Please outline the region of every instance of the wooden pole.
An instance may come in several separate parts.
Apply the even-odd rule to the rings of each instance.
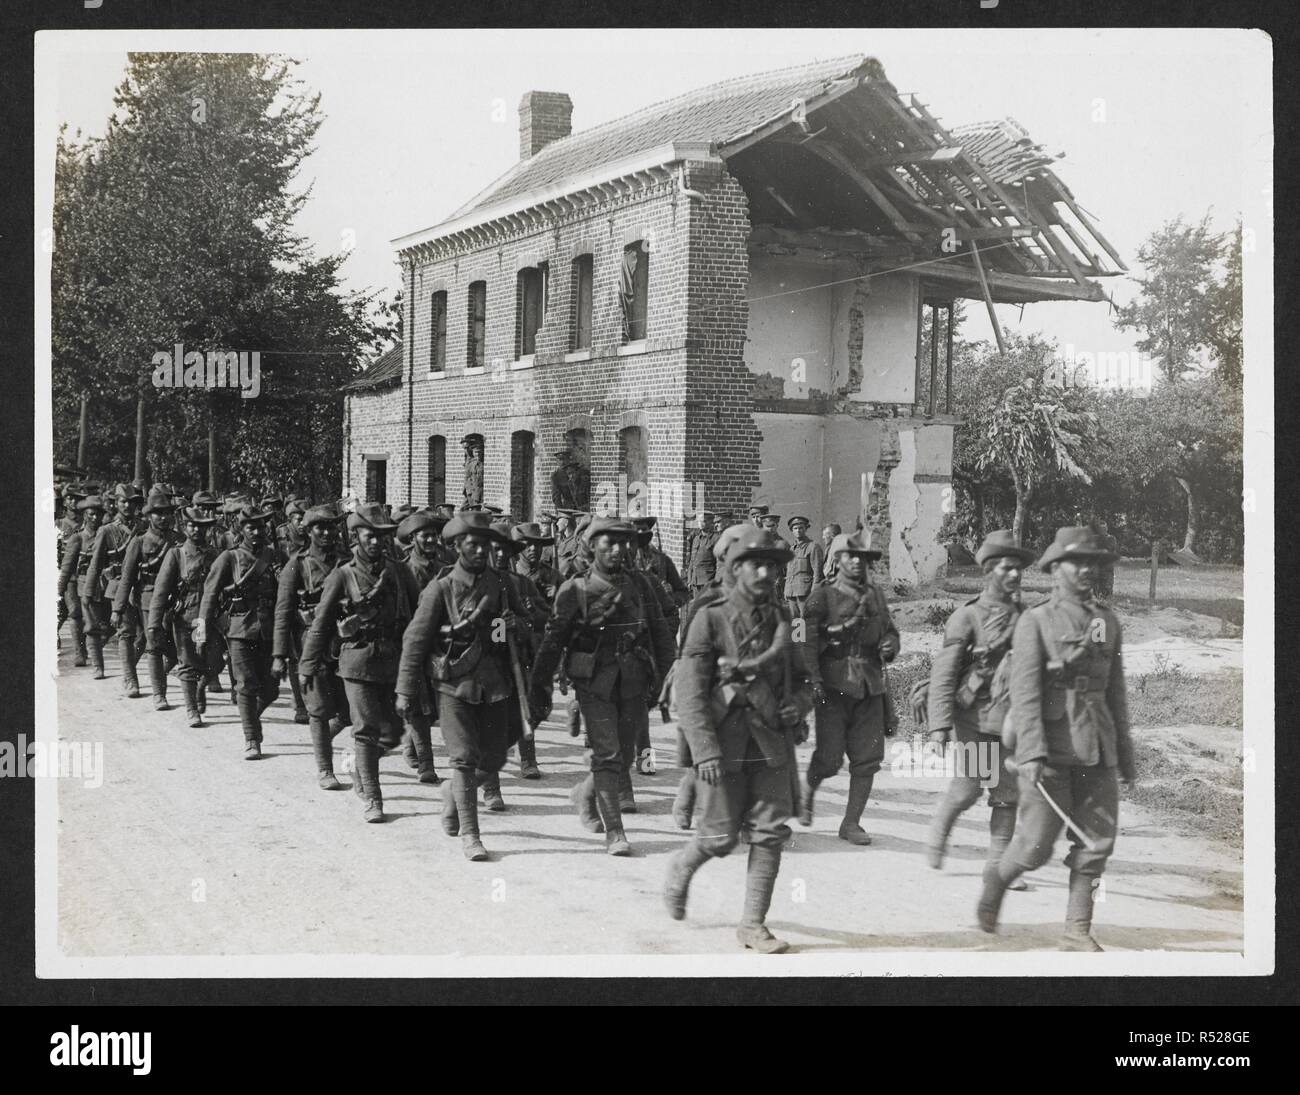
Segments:
[[[946,376],[945,399],[945,414],[952,415],[952,383],[953,327],[954,304],[950,302],[947,309],[946,342]]]
[[[1150,578],[1148,599],[1153,602],[1156,598],[1157,578],[1161,553],[1161,543],[1158,539],[1152,542],[1152,550],[1150,568]]]
[[[1005,354],[1006,350],[1003,335],[996,314],[980,256],[978,244],[971,240],[971,249],[989,317],[993,329],[1000,353]]]
[[[77,469],[84,469],[86,465],[87,449],[88,415],[88,395],[83,392],[81,397],[79,427],[79,436],[77,454]]]
[[[136,432],[134,479],[138,481],[143,481],[145,477],[145,400],[144,395],[140,394],[137,399]]]
[[[210,406],[209,411],[208,434],[208,491],[215,493],[217,489],[217,474],[216,470],[217,452],[215,419]]]
[[[935,416],[937,406],[938,344],[938,306],[932,303],[931,307],[930,366],[928,412],[929,417]]]

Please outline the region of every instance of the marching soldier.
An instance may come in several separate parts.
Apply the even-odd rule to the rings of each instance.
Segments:
[[[747,529],[731,543],[722,565],[733,573],[734,586],[723,599],[700,607],[689,625],[675,684],[682,727],[690,746],[700,799],[700,820],[695,839],[673,858],[663,897],[673,919],[684,919],[692,874],[708,859],[725,857],[735,848],[743,832],[749,846],[745,906],[737,937],[742,946],[764,953],[781,953],[788,949],[765,925],[793,810],[790,765],[794,763],[793,743],[802,739],[809,702],[790,639],[790,622],[781,606],[774,571],[791,556],[769,532]]]
[[[1012,641],[1009,721],[1018,776],[1019,812],[1015,833],[999,863],[986,865],[976,919],[982,930],[995,933],[1003,894],[1016,877],[1047,862],[1064,823],[1062,814],[1070,818],[1070,850],[1064,860],[1070,871],[1063,949],[1095,952],[1102,949],[1092,936],[1093,891],[1114,848],[1118,819],[1120,780],[1130,785],[1137,777],[1128,717],[1120,625],[1115,613],[1095,599],[1094,590],[1100,568],[1118,558],[1087,526],[1061,528],[1039,563],[1054,579],[1050,600],[1025,612],[1017,622]]]
[[[414,512],[403,519],[397,529],[397,539],[408,541],[410,548],[404,563],[413,576],[416,595],[412,613],[418,603],[418,596],[446,567],[440,534],[449,519],[425,510]],[[420,782],[439,786],[442,781],[437,772],[433,753],[431,725],[438,712],[433,697],[426,685],[422,690],[419,701],[405,718],[407,730],[404,741],[404,756],[409,766],[418,772]]]
[[[802,516],[792,516],[787,523],[795,539],[791,548],[792,558],[787,570],[783,591],[789,610],[794,617],[801,617],[808,597],[814,589],[823,583],[824,556],[820,545],[810,539],[807,534],[810,526],[809,518]]]
[[[553,603],[562,580],[557,570],[545,561],[544,552],[554,545],[554,540],[543,532],[539,525],[532,523],[520,523],[511,528],[511,539],[519,542],[522,546],[513,559],[513,572],[527,578],[535,585],[548,603]]]
[[[479,836],[476,772],[499,772],[506,762],[509,702],[517,702],[509,643],[494,641],[498,625],[517,629],[522,607],[502,575],[488,566],[491,543],[502,540],[486,513],[468,512],[457,515],[443,530],[443,538],[454,546],[458,559],[450,572],[426,586],[403,640],[396,690],[398,714],[406,715],[420,700],[426,668],[437,698],[441,728],[454,777],[443,785],[442,827],[449,836],[461,835],[464,854],[474,862],[489,858]]]
[[[927,702],[931,741],[939,745],[951,738],[958,743],[955,753],[957,770],[937,810],[929,831],[928,857],[931,868],[942,869],[949,834],[959,815],[978,801],[986,784],[990,809],[988,862],[999,863],[1016,827],[1016,776],[1003,764],[1006,758],[1000,735],[1008,705],[995,702],[990,692],[995,673],[1010,648],[1013,633],[1022,611],[1020,591],[1022,569],[1034,560],[1034,553],[1017,545],[1010,530],[998,530],[988,534],[975,556],[985,575],[984,591],[954,612],[947,621],[943,648],[932,665]],[[978,759],[991,758],[995,765],[990,780],[982,784]],[[1012,888],[1028,888],[1020,880]]]
[[[170,526],[174,507],[170,493],[162,491],[150,495],[143,512],[149,523],[147,531],[131,540],[127,546],[114,600],[111,619],[114,626],[121,626],[124,632],[143,637],[139,648],[133,650],[137,659],[141,651],[147,655],[150,683],[155,709],[167,711],[167,674],[177,658],[166,630],[151,634],[145,626],[159,570],[166,554],[178,541]]]
[[[551,711],[553,679],[566,652],[565,673],[572,680],[590,744],[592,776],[574,789],[573,801],[585,826],[591,827],[590,801],[594,797],[605,832],[607,852],[618,857],[632,854],[622,826],[620,810],[635,810],[629,770],[634,761],[637,736],[648,724],[648,710],[656,704],[663,679],[675,656],[674,640],[645,578],[627,565],[635,527],[615,518],[597,518],[589,524],[583,538],[592,551],[591,570],[566,582],[560,589],[540,647],[529,685],[529,705],[534,725],[540,724]]]
[[[61,618],[71,618],[75,645],[74,666],[83,667],[87,665],[88,657],[82,607],[74,578],[77,572],[78,557],[74,557],[68,562],[69,555],[79,556],[83,547],[85,510],[79,504],[93,492],[89,487],[69,484],[64,489],[65,514],[59,524],[59,556],[60,576],[58,588],[60,603],[63,607],[60,613]],[[93,533],[85,544],[88,564],[88,550],[93,541]]]
[[[694,538],[689,570],[689,576],[692,592],[697,597],[713,583],[716,575],[717,563],[713,553],[719,533],[714,514],[706,512],[701,515],[702,526],[699,534]]]
[[[814,590],[805,605],[803,654],[815,702],[815,749],[808,768],[799,818],[804,827],[812,825],[814,796],[819,784],[837,773],[847,754],[851,774],[847,809],[838,836],[854,845],[869,845],[872,840],[859,823],[883,759],[886,728],[886,686],[883,667],[899,653],[899,636],[881,591],[869,578],[869,563],[882,556],[864,536],[840,534],[830,546],[837,565],[836,579]]]
[[[112,605],[117,590],[126,549],[132,538],[136,536],[142,498],[140,491],[131,484],[118,484],[114,493],[117,514],[114,520],[99,529],[95,538],[85,579],[88,596],[83,597],[83,609],[98,638],[101,652],[96,667],[95,679],[102,679],[102,642],[113,632]],[[144,642],[143,627],[139,620],[131,620],[119,632],[119,656],[126,698],[138,698],[140,694],[136,672],[137,650],[143,651]]]
[[[92,550],[105,510],[104,501],[97,493],[77,501],[77,510],[82,516],[82,527],[64,543],[58,590],[60,596],[74,598],[77,606],[77,616],[85,626],[78,633],[89,649],[90,659],[94,667],[93,679],[105,679],[102,648],[103,636],[88,612],[89,587],[86,578]],[[83,647],[79,646],[77,664],[85,665]]]
[[[226,648],[224,638],[218,630],[209,636],[209,650],[203,661],[206,668],[205,679],[199,683],[198,710],[202,713],[206,712],[206,691],[224,692],[220,674],[226,659]],[[210,525],[206,526],[205,541],[217,553],[234,544],[226,544],[225,530],[221,525],[220,511],[223,504],[216,494],[206,490],[198,490],[192,495],[190,505],[207,518],[212,518]]]
[[[271,670],[277,580],[274,572],[276,552],[268,543],[267,513],[249,505],[237,514],[242,537],[240,546],[221,551],[207,574],[195,634],[195,645],[201,649],[207,644],[211,630],[223,631],[227,643],[237,703],[245,741],[245,760],[258,760],[261,756],[262,729],[261,715],[279,695],[279,685]],[[224,628],[216,624],[218,614],[229,621]]]
[[[384,748],[398,743],[404,712],[394,707],[393,683],[396,679],[403,637],[416,597],[415,582],[408,568],[389,557],[386,542],[397,527],[386,520],[380,505],[368,503],[358,506],[346,519],[353,543],[352,561],[336,566],[325,579],[316,613],[303,644],[299,669],[305,691],[318,689],[317,675],[328,671],[335,642],[341,637],[337,671],[343,682],[351,715],[356,767],[354,789],[365,805],[364,818],[369,823],[385,822],[378,764]]]
[[[286,559],[294,554],[307,548],[309,538],[305,524],[305,518],[309,508],[303,501],[295,499],[285,504],[285,521],[276,527],[276,542]]]
[[[576,524],[578,519],[585,515],[580,511],[564,508],[558,510],[556,522],[555,567],[562,582],[573,576],[573,558],[578,550],[580,542]]]
[[[307,546],[290,554],[279,575],[275,610],[271,671],[276,680],[298,673],[304,636],[312,626],[326,580],[338,564],[335,543],[341,517],[332,507],[320,506],[303,513],[301,524]],[[333,769],[333,740],[342,727],[348,707],[345,689],[337,674],[338,660],[334,643],[321,652],[308,689],[300,685],[318,771],[318,786],[323,790],[342,789]]]
[[[779,534],[780,516],[769,511],[767,507],[763,507],[764,511],[759,518],[759,526],[773,535],[779,545],[789,550],[790,546],[786,540]],[[783,566],[778,570],[776,578],[778,595],[782,593],[784,589],[786,576],[785,567]]]
[[[179,661],[178,673],[190,728],[201,728],[206,702],[202,692],[204,683],[219,655],[216,643],[210,643],[205,649],[195,645],[194,626],[199,618],[205,579],[219,552],[207,542],[209,531],[216,522],[215,516],[196,506],[184,510],[184,541],[168,550],[161,563],[148,610],[147,631],[151,645],[157,650],[165,641],[169,630]]]
[[[679,618],[681,609],[692,600],[691,592],[671,558],[651,539],[644,538],[644,534],[654,531],[657,521],[656,516],[634,517],[631,522],[642,532],[644,542],[641,548],[643,559],[643,570],[657,578],[667,591],[674,605],[673,615]],[[680,619],[672,621],[675,632]]]

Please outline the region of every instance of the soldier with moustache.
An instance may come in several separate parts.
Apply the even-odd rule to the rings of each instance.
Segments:
[[[1115,613],[1094,595],[1101,568],[1118,558],[1094,529],[1078,526],[1061,528],[1038,564],[1053,577],[1050,599],[1024,612],[1015,625],[1009,670],[1010,710],[1003,739],[1013,749],[1018,778],[1019,810],[1014,834],[999,863],[986,865],[976,915],[981,930],[996,932],[1003,894],[1022,873],[1046,864],[1064,824],[1058,808],[1088,837],[1086,842],[1072,828],[1065,863],[1070,871],[1062,949],[1074,951],[1101,951],[1092,935],[1093,893],[1112,853],[1118,826],[1120,782],[1130,787],[1137,775],[1127,707],[1120,624]]]
[[[339,565],[326,577],[316,613],[305,639],[299,668],[305,690],[318,687],[315,676],[330,669],[331,655],[339,639],[337,675],[342,678],[351,715],[356,769],[354,789],[364,804],[364,819],[371,824],[385,821],[378,763],[385,749],[398,744],[406,711],[395,708],[393,690],[405,631],[418,595],[410,569],[389,557],[388,542],[396,528],[377,504],[368,503],[358,506],[346,519],[353,546],[351,561]]]
[[[567,677],[572,681],[590,745],[592,776],[574,789],[573,800],[583,824],[590,827],[591,801],[594,797],[611,856],[631,855],[620,815],[635,809],[629,770],[635,758],[636,741],[648,724],[648,712],[657,702],[663,679],[676,654],[674,637],[645,578],[627,564],[636,527],[613,517],[593,519],[583,536],[592,553],[590,570],[561,585],[529,680],[529,705],[534,725],[540,724],[551,711],[553,681],[564,657]]]
[[[404,562],[414,580],[416,599],[412,607],[413,612],[424,589],[446,569],[445,557],[442,551],[441,533],[449,519],[423,509],[403,518],[397,529],[397,539],[407,541],[410,549]],[[404,743],[404,756],[409,766],[418,772],[420,782],[438,786],[442,781],[437,773],[432,744],[432,723],[437,717],[437,707],[427,683],[421,680],[423,687],[418,699],[406,716],[407,731]]]
[[[886,728],[886,686],[884,666],[899,652],[899,636],[882,593],[869,577],[869,563],[882,556],[865,536],[840,534],[831,544],[831,554],[836,557],[837,577],[812,592],[805,606],[803,654],[815,701],[815,749],[808,768],[799,817],[802,826],[812,825],[814,795],[821,782],[837,774],[847,754],[850,772],[848,802],[838,836],[854,845],[870,845],[871,839],[859,823],[872,789],[875,774],[883,763]]]
[[[1009,758],[1001,743],[1001,729],[1008,705],[994,702],[990,689],[999,667],[1010,649],[1012,637],[1022,611],[1020,592],[1022,571],[1034,558],[1034,552],[1019,546],[1010,530],[997,530],[986,536],[975,556],[985,575],[984,591],[957,609],[946,622],[943,648],[933,661],[926,702],[930,741],[938,745],[955,740],[956,772],[937,808],[926,843],[930,867],[942,870],[949,835],[959,815],[976,803],[987,786],[990,809],[988,863],[999,863],[1016,827],[1017,777],[1004,763]],[[1010,888],[1025,889],[1026,885],[1018,879]]]
[[[339,563],[335,549],[341,517],[332,507],[322,506],[305,511],[300,522],[306,546],[291,553],[281,569],[278,580],[272,644],[271,674],[278,680],[298,674],[304,638],[311,627],[328,577]],[[299,686],[308,718],[319,787],[323,790],[342,789],[333,768],[333,740],[350,719],[346,692],[338,673],[337,643],[323,650],[308,688]]]
[[[216,524],[216,517],[198,506],[191,506],[183,511],[185,540],[167,550],[160,565],[149,606],[146,626],[151,646],[158,648],[170,637],[177,654],[179,678],[190,728],[202,727],[206,703],[202,687],[218,658],[216,643],[209,642],[204,648],[195,645],[194,628],[199,619],[205,580],[219,552],[208,543],[209,530]]]
[[[165,629],[149,632],[146,625],[157,577],[165,555],[178,541],[170,525],[174,508],[170,493],[160,490],[150,495],[143,511],[149,526],[144,533],[133,538],[127,546],[113,603],[112,624],[134,635],[144,637],[135,653],[137,658],[143,653],[147,656],[150,683],[155,709],[168,711],[167,692],[167,675],[176,660],[176,652]]]
[[[503,575],[489,566],[491,545],[503,539],[485,512],[458,513],[443,529],[443,537],[456,551],[457,560],[451,571],[427,585],[403,641],[396,688],[398,712],[405,715],[420,701],[425,673],[437,696],[440,724],[454,776],[443,784],[442,828],[448,836],[461,836],[464,855],[473,862],[489,858],[480,838],[477,795],[478,772],[499,772],[507,758],[508,704],[517,703],[507,643],[498,641],[500,627],[521,630],[523,607]]]
[[[105,512],[104,500],[97,494],[93,494],[79,500],[76,507],[82,519],[81,528],[64,542],[58,589],[60,597],[71,600],[77,605],[77,619],[83,624],[78,633],[89,649],[90,660],[94,667],[94,679],[103,679],[105,675],[102,648],[102,636],[95,628],[86,606],[89,590],[86,578],[94,542]],[[79,647],[77,665],[85,665],[84,647]]]
[[[724,598],[699,607],[689,626],[675,682],[679,714],[694,764],[700,805],[699,825],[694,840],[673,858],[664,891],[665,904],[674,920],[685,918],[690,880],[707,860],[727,856],[743,838],[749,847],[745,905],[736,938],[745,947],[763,953],[783,953],[789,945],[773,936],[765,924],[794,807],[790,767],[794,762],[794,744],[803,737],[809,699],[791,640],[790,624],[775,583],[775,572],[790,556],[770,533],[750,528],[742,532],[728,548],[723,565],[733,573],[734,585]]]
[[[521,544],[520,550],[515,553],[512,564],[513,572],[528,579],[534,584],[549,604],[553,602],[562,580],[557,570],[546,562],[544,555],[547,549],[554,546],[554,539],[544,533],[537,523],[519,523],[511,529],[511,539]]]
[[[238,547],[221,551],[207,574],[195,634],[196,647],[206,646],[211,631],[222,630],[227,643],[237,705],[244,736],[246,761],[260,759],[263,736],[261,715],[279,695],[279,684],[271,669],[277,587],[275,550],[268,542],[267,513],[247,505],[237,516],[242,539]]]
[[[101,679],[102,643],[114,630],[112,603],[117,591],[127,546],[139,531],[140,509],[144,499],[139,490],[130,484],[118,484],[113,495],[117,512],[115,519],[98,530],[91,550],[85,583],[89,596],[83,598],[83,609],[101,643],[101,653],[94,679]],[[132,618],[119,630],[119,654],[125,697],[138,698],[140,694],[136,672],[136,663],[144,645],[143,624]]]

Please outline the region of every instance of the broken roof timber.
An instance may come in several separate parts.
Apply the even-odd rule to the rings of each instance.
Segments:
[[[1089,281],[1080,286],[1071,281],[1039,279],[1035,277],[1005,273],[985,267],[985,276],[992,299],[998,303],[1023,303],[1052,300],[1102,302],[1106,297],[1101,287]],[[984,300],[977,271],[973,268],[939,260],[927,263],[917,263],[911,270],[928,281],[941,281],[956,288],[960,296],[975,300]]]

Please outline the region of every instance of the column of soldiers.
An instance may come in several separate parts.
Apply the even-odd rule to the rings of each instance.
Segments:
[[[663,897],[672,918],[685,917],[691,878],[703,864],[747,843],[749,860],[739,942],[764,954],[788,949],[765,925],[791,817],[812,826],[818,787],[848,762],[850,791],[837,836],[853,846],[872,844],[861,822],[895,722],[886,666],[899,654],[900,637],[870,564],[882,556],[867,534],[822,530],[828,549],[810,539],[808,517],[789,518],[790,542],[778,535],[779,516],[752,506],[747,522],[720,529],[716,514],[703,514],[687,545],[686,581],[654,542],[655,518],[605,518],[566,509],[523,524],[487,506],[393,510],[372,502],[311,506],[304,498],[179,496],[167,485],[116,485],[109,500],[90,484],[63,492],[64,505],[76,509],[60,522],[59,618],[73,620],[74,662],[105,678],[103,645],[116,632],[124,694],[140,695],[136,664],[145,657],[155,708],[167,711],[167,675],[175,666],[189,726],[202,727],[209,688],[227,655],[248,760],[262,757],[262,717],[288,675],[310,730],[319,788],[337,791],[333,740],[351,725],[356,790],[366,822],[384,821],[379,759],[400,746],[422,782],[442,786],[442,830],[460,841],[468,860],[486,860],[478,809],[506,810],[499,774],[516,748],[522,779],[542,779],[533,735],[551,714],[556,683],[573,692],[569,726],[584,736],[589,772],[570,795],[581,826],[604,835],[608,855],[633,855],[621,815],[637,810],[631,775],[647,757],[650,711],[677,716],[679,764],[685,769],[671,812],[692,838],[671,862]],[[926,844],[929,864],[941,870],[954,821],[988,789],[990,841],[975,918],[980,929],[996,932],[1005,891],[1025,887],[1020,876],[1046,862],[1063,827],[1070,831],[1070,879],[1064,947],[1100,950],[1091,933],[1093,890],[1114,847],[1120,779],[1134,779],[1117,617],[1093,596],[1099,576],[1116,555],[1092,528],[1062,528],[1039,564],[1053,576],[1051,598],[1027,610],[1019,598],[1022,572],[1035,557],[1003,530],[988,535],[975,557],[986,575],[983,592],[952,615],[929,681],[912,698],[933,742],[956,741],[959,768],[933,819]],[[451,775],[443,781],[434,764],[432,726],[439,725]],[[807,737],[811,712],[814,749],[802,779],[794,751]],[[981,780],[980,750],[998,759],[993,780]]]

